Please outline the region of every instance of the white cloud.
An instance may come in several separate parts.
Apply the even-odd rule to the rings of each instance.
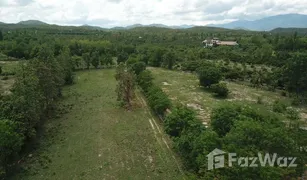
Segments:
[[[200,25],[227,22],[238,19],[255,19],[277,14],[294,13],[298,13],[307,14],[307,0],[241,0],[141,0],[72,0],[68,1],[62,0],[0,0],[0,21],[16,23],[22,20],[35,19],[50,23],[79,25],[84,24],[97,25],[106,27],[117,26],[124,26],[139,23],[143,24],[160,23],[171,25],[191,24]]]

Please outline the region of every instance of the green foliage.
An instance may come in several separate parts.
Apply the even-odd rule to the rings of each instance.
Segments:
[[[153,86],[153,76],[149,70],[144,70],[146,71],[142,71],[137,77],[137,81],[139,86],[142,88],[145,93],[148,93],[149,88],[152,86]]]
[[[211,87],[212,91],[217,95],[215,96],[225,98],[227,97],[229,93],[229,89],[227,87],[226,83],[220,83],[216,84],[213,84]]]
[[[273,111],[279,113],[285,113],[287,109],[287,104],[284,103],[278,100],[276,100],[273,104]]]
[[[44,44],[40,48],[36,58],[28,61],[26,65],[21,63],[14,80],[15,82],[11,90],[12,94],[4,96],[0,96],[0,147],[1,151],[0,158],[0,173],[5,173],[7,164],[10,164],[10,157],[17,155],[26,141],[25,140],[34,137],[36,133],[36,129],[41,121],[42,117],[47,118],[54,113],[56,101],[61,95],[61,88],[65,82],[68,83],[72,74],[73,64],[68,48],[63,48],[57,58],[54,57],[54,53],[48,45]]]
[[[99,52],[96,51],[92,53],[91,56],[91,64],[97,69],[99,67],[100,59]]]
[[[82,56],[83,60],[86,65],[87,69],[90,69],[91,62],[90,53],[83,53]]]
[[[140,73],[146,69],[146,64],[143,62],[139,61],[139,59],[135,57],[131,57],[133,56],[129,57],[129,58],[126,63],[129,68],[137,75],[141,74]]]
[[[127,61],[129,57],[128,53],[124,52],[120,52],[117,57],[117,62],[118,64],[123,63]]]
[[[173,109],[172,113],[165,117],[164,125],[166,133],[173,137],[180,137],[182,132],[190,130],[191,128],[195,130],[197,128],[199,128],[199,130],[202,126],[199,120],[196,119],[196,113],[192,110],[191,110],[186,107],[177,107]]]
[[[100,57],[101,61],[101,65],[109,65],[107,66],[113,65],[113,63],[112,56],[108,54],[104,55],[106,56]]]
[[[135,95],[135,84],[136,86],[135,79],[135,74],[132,72],[127,70],[127,68],[124,64],[120,64],[117,68],[115,77],[118,82],[117,89],[116,87],[117,95],[117,99],[121,104],[121,105],[129,110],[131,110],[132,106],[132,101]]]
[[[66,86],[67,85],[73,84],[74,80],[74,75],[73,71],[75,68],[75,63],[80,63],[76,61],[80,61],[80,58],[76,57],[73,59],[70,54],[70,51],[68,47],[64,47],[60,52],[59,56],[57,58],[60,65],[63,71],[63,78],[65,82]]]
[[[168,97],[163,91],[162,89],[158,87],[153,85],[148,90],[147,94],[146,94],[148,101],[149,105],[158,115],[162,115],[162,117],[165,113],[165,111],[171,107],[171,102]]]
[[[224,136],[229,132],[233,125],[235,120],[237,120],[238,116],[239,116],[240,108],[236,106],[226,105],[219,108],[213,110],[211,117],[211,126],[214,131],[221,136]]]
[[[286,83],[286,87],[290,92],[294,92],[297,94],[301,94],[305,92],[306,92],[307,88],[307,75],[306,77],[307,71],[307,54],[297,53],[299,54],[295,54],[291,59],[290,58],[287,64],[284,68],[284,77],[282,77],[286,80],[285,85]]]
[[[9,162],[10,158],[18,152],[19,152],[23,144],[23,142],[24,138],[22,134],[18,132],[18,123],[8,120],[4,120],[0,119],[0,151],[1,149],[0,158],[0,178],[4,178],[7,163]]]
[[[162,49],[161,48],[158,48],[154,49],[150,57],[149,62],[150,65],[156,67],[160,67],[163,61],[163,55],[164,53]]]
[[[0,41],[3,41],[3,34],[1,30],[0,31]]]
[[[165,53],[162,57],[163,61],[162,63],[162,67],[164,67],[168,69],[172,69],[174,65],[176,60],[176,56],[174,52],[173,51],[169,51]]]
[[[197,71],[199,79],[199,82],[201,86],[205,87],[209,87],[213,84],[219,83],[219,82],[222,78],[222,73],[221,75],[220,69],[214,66],[203,66],[199,68],[198,67]]]

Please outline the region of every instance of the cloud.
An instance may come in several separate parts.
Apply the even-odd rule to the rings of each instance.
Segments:
[[[141,0],[71,0],[69,1],[61,0],[0,0],[0,21],[16,23],[22,20],[35,19],[49,23],[53,23],[65,25],[79,25],[86,24],[106,27],[119,26],[124,26],[139,23],[143,24],[160,23],[170,25],[192,24],[197,25],[204,25],[214,23],[218,23],[227,22],[240,19],[244,19],[251,20],[273,15],[289,13],[298,13],[307,14],[307,1],[303,0],[250,0]]]
[[[16,4],[21,6],[25,6],[33,2],[33,0],[15,0]]]

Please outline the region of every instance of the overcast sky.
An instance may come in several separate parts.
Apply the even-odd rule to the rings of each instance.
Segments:
[[[15,23],[24,20],[34,19],[50,23],[65,25],[84,25],[82,24],[96,25],[104,27],[125,26],[139,23],[146,24],[159,23],[169,25],[179,25],[186,24],[201,25],[223,23],[241,19],[253,20],[268,16],[280,14],[293,13],[307,14],[307,0],[0,0],[0,22]]]

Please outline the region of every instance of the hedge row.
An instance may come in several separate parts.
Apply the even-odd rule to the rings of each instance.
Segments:
[[[183,106],[179,106],[172,108],[172,112],[165,116],[164,117],[166,109],[170,108],[171,104],[169,99],[167,95],[163,92],[161,88],[154,85],[153,82],[153,77],[150,71],[144,70],[138,77],[138,83],[144,92],[148,102],[149,106],[159,115],[163,115],[164,119],[164,126],[166,133],[170,135],[174,142],[175,148],[180,155],[186,165],[187,169],[191,169],[195,172],[198,172],[203,164],[197,162],[204,162],[199,158],[204,158],[207,156],[203,156],[203,145],[207,143],[207,138],[214,139],[214,138],[218,139],[218,135],[212,131],[205,131],[205,126],[196,117],[196,113],[195,111]],[[216,144],[212,144],[212,147],[216,148],[218,146]]]
[[[151,72],[147,70],[145,70],[138,75],[138,79],[137,80],[139,85],[142,89],[145,94],[146,97],[149,105],[153,111],[157,113],[159,115],[164,116],[167,109],[169,109],[171,106],[171,102],[167,95],[165,94],[161,88],[153,84],[153,78]]]
[[[14,162],[19,159],[19,154],[26,142],[36,136],[36,131],[39,127],[40,122],[53,114],[56,105],[56,101],[61,95],[61,87],[65,84],[73,83],[72,69],[68,68],[69,59],[66,55],[68,52],[55,58],[51,55],[54,53],[47,48],[41,48],[39,59],[30,60],[26,65],[21,65],[15,77],[15,82],[11,90],[11,94],[3,96],[0,95],[0,179],[4,178]]]

